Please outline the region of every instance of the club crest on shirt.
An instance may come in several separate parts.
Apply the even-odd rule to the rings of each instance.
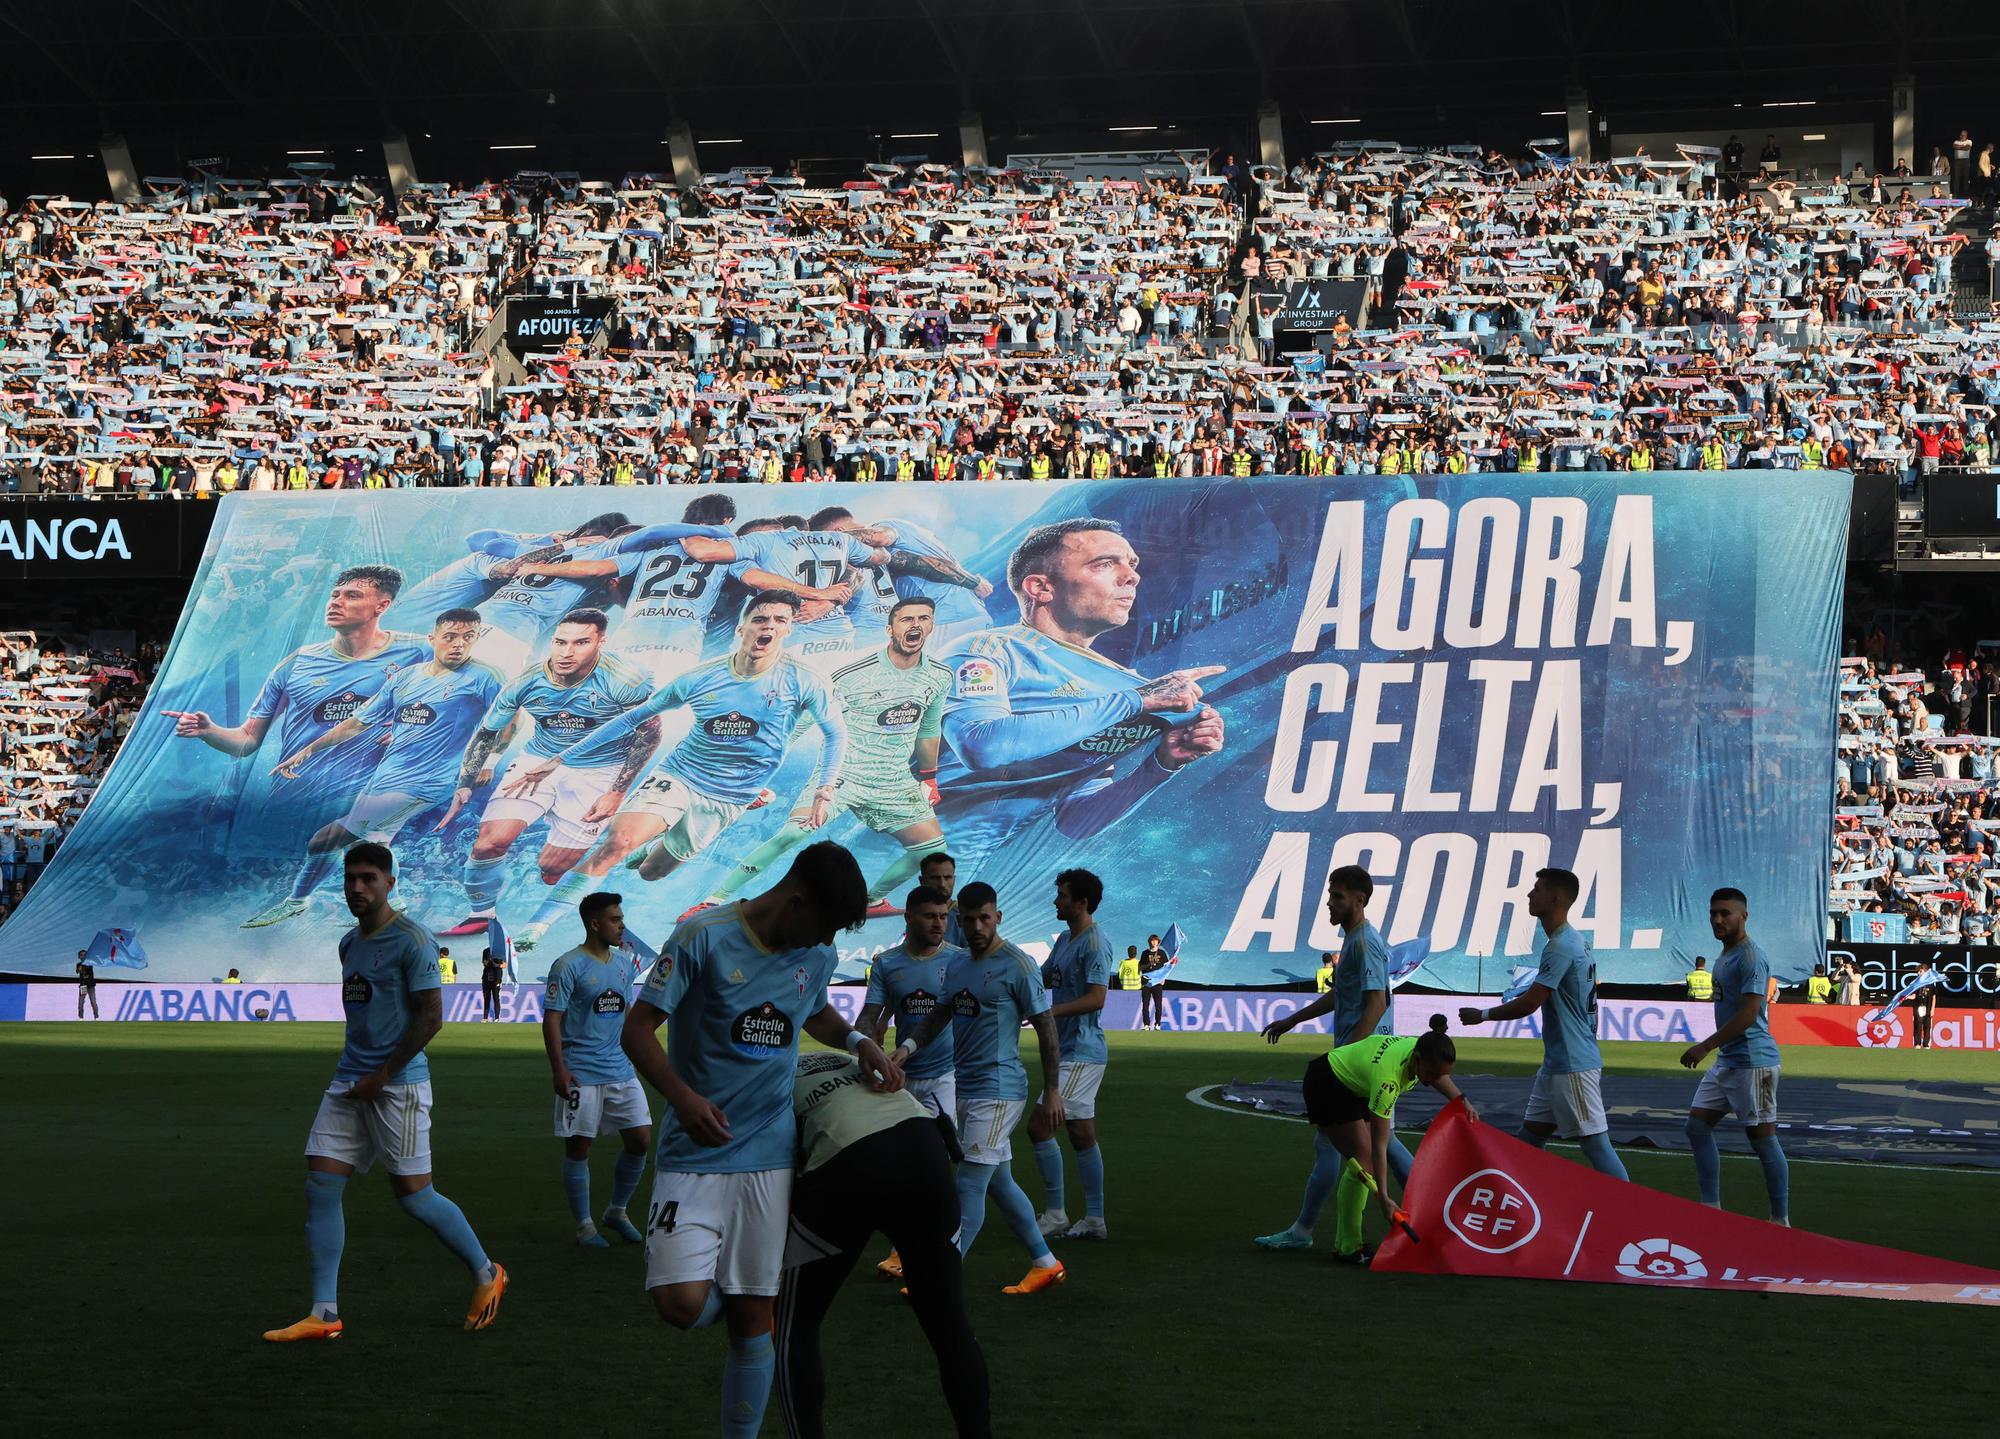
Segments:
[[[771,1059],[785,1055],[794,1044],[795,1032],[791,1019],[773,1004],[766,1002],[737,1016],[731,1023],[730,1034],[732,1044],[739,1053],[757,1059]]]
[[[803,967],[797,967],[794,972],[794,978],[799,996],[805,995],[811,976],[809,970]]]

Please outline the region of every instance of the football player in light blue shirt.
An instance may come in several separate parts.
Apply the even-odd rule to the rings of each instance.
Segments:
[[[196,739],[223,753],[241,758],[257,751],[273,720],[282,716],[280,754],[293,755],[349,718],[396,676],[433,658],[430,646],[422,637],[384,629],[380,622],[402,586],[402,573],[389,565],[362,565],[345,569],[335,578],[323,616],[334,638],[293,651],[271,672],[240,726],[219,726],[205,711],[161,711],[176,722],[176,736]],[[266,809],[313,830],[345,810],[365,787],[383,754],[379,745],[362,742],[344,745],[299,778],[281,777],[270,789]]]
[[[587,852],[616,803],[605,796],[623,793],[650,757],[650,749],[627,744],[622,737],[608,745],[597,741],[614,720],[645,702],[652,692],[646,672],[603,650],[608,623],[602,610],[579,609],[564,617],[551,638],[549,659],[504,686],[465,751],[449,809],[437,827],[442,831],[490,774],[491,762],[506,746],[519,715],[529,716],[533,728],[525,749],[511,763],[484,809],[463,876],[471,911],[448,935],[484,932],[506,883],[503,867],[512,845],[530,825],[548,815],[547,833],[537,863],[545,884],[556,885]],[[540,934],[516,936],[516,950],[529,949]],[[554,776],[560,755],[571,764]]]
[[[1076,518],[1033,529],[1009,559],[1008,580],[1021,606],[1020,624],[965,635],[942,656],[955,674],[944,717],[939,814],[966,869],[1004,887],[1034,865],[1048,842],[1072,842],[1093,836],[1126,814],[1187,764],[1223,749],[1224,727],[1221,713],[1201,703],[1201,682],[1226,667],[1218,665],[1180,670],[1149,680],[1095,653],[1097,638],[1126,624],[1138,593],[1139,559],[1114,521]],[[1119,763],[1134,750],[1146,751],[1138,763]]]
[[[840,846],[821,841],[802,850],[778,885],[748,900],[702,912],[681,924],[662,948],[624,1025],[623,1048],[639,1072],[668,1102],[660,1121],[653,1192],[646,1230],[646,1285],[662,1318],[680,1328],[697,1328],[726,1316],[730,1340],[722,1387],[722,1434],[751,1439],[761,1426],[775,1365],[770,1335],[785,1246],[796,1137],[792,1095],[800,1032],[854,1055],[882,1088],[900,1088],[901,1073],[873,1040],[850,1026],[827,1001],[826,987],[837,965],[834,937],[864,920],[866,885],[855,859]],[[663,1051],[656,1031],[668,1023],[668,1045]]]
[[[871,634],[884,621],[897,598],[925,598],[933,602],[935,622],[933,643],[941,648],[963,633],[990,627],[992,621],[982,601],[993,592],[991,583],[963,568],[931,530],[902,519],[882,520],[864,526],[843,506],[827,506],[811,516],[811,529],[839,531],[887,553],[887,563],[871,576],[862,576],[848,607],[858,634]]]
[[[460,607],[438,615],[428,640],[433,657],[425,664],[402,670],[354,713],[275,766],[273,775],[292,780],[320,754],[360,740],[365,731],[386,728],[387,744],[361,743],[381,753],[365,789],[342,818],[328,823],[310,838],[289,895],[244,923],[245,928],[269,926],[306,911],[310,895],[332,869],[342,851],[360,838],[390,844],[410,818],[449,800],[462,751],[502,686],[498,675],[470,658],[481,628],[478,612]]]
[[[630,856],[642,879],[659,879],[702,852],[747,809],[782,762],[801,716],[816,722],[822,735],[810,827],[817,828],[825,819],[846,743],[840,706],[825,682],[783,652],[799,601],[785,592],[753,596],[737,626],[737,645],[730,655],[690,670],[590,739],[594,750],[631,746],[618,783],[607,793],[599,809],[614,814],[603,840],[549,895],[529,926],[531,932]],[[696,723],[629,800],[624,795],[646,763],[659,717],[678,707],[692,708]],[[573,761],[567,751],[533,767],[531,776],[557,783]]]
[[[1356,864],[1334,867],[1328,878],[1326,911],[1329,923],[1343,930],[1344,940],[1332,986],[1309,1004],[1268,1024],[1262,1032],[1271,1044],[1301,1024],[1332,1013],[1334,1049],[1374,1035],[1393,1035],[1388,951],[1379,931],[1366,917],[1375,884],[1368,870]],[[1360,1182],[1346,1172],[1345,1161],[1337,1146],[1323,1133],[1315,1132],[1315,1158],[1298,1215],[1289,1228],[1255,1238],[1255,1243],[1270,1250],[1310,1249],[1318,1219],[1328,1198],[1345,1186]],[[1392,1130],[1388,1142],[1388,1161],[1399,1182],[1406,1182],[1414,1158]]]
[[[983,1225],[989,1193],[1009,1228],[1031,1256],[1031,1269],[1022,1280],[1002,1292],[1027,1295],[1062,1282],[1066,1272],[1039,1229],[1033,1205],[1011,1174],[1012,1134],[1027,1106],[1028,1080],[1019,1052],[1021,1027],[1031,1022],[1040,1048],[1043,1090],[1036,1112],[1051,1130],[1064,1119],[1060,1038],[1040,972],[1031,957],[1000,937],[998,899],[991,885],[976,881],[959,891],[959,915],[967,943],[966,956],[953,964],[946,978],[948,1001],[917,1036],[919,1049],[948,1023],[953,1031],[959,1134],[965,1156],[957,1174],[960,1209],[959,1249],[966,1254]]]
[[[790,641],[793,654],[827,678],[848,662],[854,645],[855,629],[846,607],[857,585],[851,571],[886,565],[888,553],[840,530],[807,530],[803,516],[787,515],[753,520],[741,525],[733,545],[739,560],[730,573],[739,579],[750,570],[777,575],[820,593],[839,596],[824,613],[816,613],[818,601],[801,618]]]
[[[1051,1015],[1056,1019],[1061,1057],[1061,1084],[1066,1127],[1084,1189],[1086,1214],[1072,1226],[1065,1209],[1064,1163],[1053,1125],[1044,1121],[1040,1110],[1029,1116],[1028,1129],[1046,1195],[1037,1225],[1045,1236],[1069,1239],[1105,1239],[1104,1164],[1095,1126],[1097,1095],[1108,1065],[1108,1048],[1100,1019],[1116,961],[1111,944],[1093,917],[1103,898],[1102,879],[1086,869],[1066,869],[1057,875],[1054,906],[1056,917],[1067,929],[1056,940],[1044,971],[1053,974]]]
[[[1764,1170],[1771,1222],[1789,1227],[1789,1165],[1778,1139],[1776,1095],[1780,1071],[1780,1051],[1771,1033],[1767,1008],[1770,965],[1762,950],[1747,934],[1747,899],[1741,890],[1725,887],[1715,891],[1710,902],[1711,931],[1724,948],[1714,967],[1713,1011],[1717,1028],[1711,1036],[1688,1048],[1680,1058],[1684,1067],[1696,1068],[1709,1053],[1716,1053],[1716,1063],[1702,1076],[1685,1127],[1692,1144],[1701,1202],[1720,1209],[1720,1159],[1713,1128],[1732,1110],[1745,1126],[1748,1139]]]
[[[623,1143],[602,1227],[633,1244],[644,1240],[627,1216],[627,1206],[638,1184],[653,1137],[646,1099],[620,1043],[634,974],[620,947],[625,936],[621,895],[601,892],[588,895],[578,907],[586,939],[554,961],[548,975],[542,1029],[556,1095],[555,1134],[564,1144],[563,1181],[579,1245],[600,1249],[609,1245],[590,1218],[589,1156],[595,1137],[616,1131]]]
[[[508,1275],[485,1254],[461,1210],[433,1188],[430,1143],[432,1096],[425,1047],[443,1026],[437,942],[430,933],[388,904],[395,879],[393,855],[384,845],[363,841],[345,854],[344,895],[357,924],[339,942],[347,1037],[331,1084],[323,1096],[306,1145],[307,1240],[313,1303],[307,1318],[264,1334],[266,1341],[285,1343],[339,1338],[344,1328],[338,1312],[338,1272],[346,1238],[342,1199],[348,1179],[382,1161],[402,1209],[432,1230],[471,1270],[476,1285],[464,1328],[483,1329],[495,1319]]]
[[[957,1111],[952,1027],[948,1025],[919,1049],[915,1041],[925,1022],[944,1003],[950,967],[967,952],[945,940],[945,923],[950,901],[944,894],[921,886],[910,891],[905,903],[905,939],[875,955],[869,972],[864,1005],[857,1019],[857,1026],[881,1041],[893,1014],[900,1050],[897,1056],[909,1092],[935,1114],[955,1120]]]
[[[1539,920],[1546,936],[1534,981],[1516,998],[1493,1008],[1463,1007],[1458,1014],[1463,1025],[1514,1019],[1541,1012],[1545,1055],[1530,1094],[1523,1124],[1516,1137],[1540,1149],[1552,1135],[1575,1140],[1593,1169],[1621,1180],[1629,1177],[1610,1143],[1601,1094],[1602,1063],[1597,1040],[1596,965],[1587,940],[1568,924],[1569,914],[1580,893],[1580,880],[1570,870],[1540,869],[1528,895],[1528,913]]]

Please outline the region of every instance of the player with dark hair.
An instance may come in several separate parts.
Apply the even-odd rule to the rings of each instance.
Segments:
[[[956,859],[952,854],[939,850],[927,854],[919,864],[918,879],[921,886],[944,895],[948,905],[945,922],[945,942],[963,949],[964,937],[959,921],[956,902],[953,898],[956,886]]]
[[[855,638],[854,627],[845,605],[853,598],[859,571],[878,569],[888,561],[887,552],[838,530],[810,530],[803,516],[789,514],[752,519],[740,525],[732,544],[739,558],[729,574],[742,580],[749,571],[788,578],[813,596],[801,614],[792,641],[793,657],[827,679],[850,662]]]
[[[194,739],[235,758],[248,756],[259,748],[272,721],[282,715],[281,753],[292,756],[348,719],[401,673],[433,659],[431,646],[420,636],[385,630],[380,622],[402,585],[401,571],[385,565],[359,565],[341,570],[331,588],[323,614],[333,638],[295,650],[273,669],[239,727],[218,726],[206,711],[161,710],[175,722],[175,736]],[[281,809],[309,833],[348,808],[368,783],[384,753],[379,746],[363,743],[342,746],[326,761],[296,779],[281,775],[270,789],[268,808]]]
[[[332,1081],[322,1099],[307,1141],[307,1244],[311,1268],[312,1311],[304,1320],[263,1334],[272,1343],[338,1339],[344,1328],[338,1312],[337,1279],[346,1236],[341,1198],[349,1178],[382,1160],[402,1209],[434,1232],[472,1271],[476,1288],[463,1326],[470,1331],[492,1324],[507,1284],[505,1269],[488,1259],[461,1210],[433,1188],[430,1143],[432,1093],[425,1047],[443,1026],[437,943],[428,931],[388,904],[395,877],[393,856],[385,845],[364,841],[347,850],[344,895],[357,924],[339,942],[347,1037]]]
[[[491,948],[483,948],[481,960],[482,1009],[482,1022],[498,1022],[500,1018],[500,987],[506,968],[505,958],[496,957]]]
[[[465,750],[450,807],[436,829],[443,830],[490,775],[493,759],[503,752],[520,715],[528,716],[534,727],[524,751],[512,761],[484,811],[462,876],[471,910],[448,934],[483,932],[495,912],[506,881],[504,866],[512,846],[529,826],[547,815],[549,824],[537,862],[544,884],[557,886],[603,831],[603,797],[627,789],[651,755],[632,742],[629,728],[607,742],[599,738],[617,718],[645,703],[653,692],[645,672],[603,649],[608,620],[601,610],[583,609],[566,614],[551,638],[549,659],[505,685]],[[516,939],[517,949],[530,948],[534,937],[524,934]],[[580,893],[565,899],[565,908],[581,897]],[[569,761],[557,775],[559,756]]]
[[[999,935],[1002,915],[992,886],[975,880],[959,892],[959,911],[968,951],[946,974],[947,1003],[933,1009],[932,1018],[898,1046],[919,1053],[949,1025],[952,1034],[959,1133],[965,1151],[958,1175],[960,1252],[967,1253],[982,1227],[989,1195],[1032,1260],[1027,1276],[1002,1292],[1028,1295],[1062,1282],[1067,1274],[1038,1227],[1034,1208],[1011,1174],[1012,1136],[1027,1105],[1028,1079],[1019,1054],[1022,1025],[1032,1024],[1040,1051],[1043,1086],[1038,1112],[1050,1130],[1064,1119],[1060,1039],[1039,970],[1030,957]]]
[[[1464,1025],[1521,1018],[1541,1012],[1545,1058],[1535,1077],[1518,1138],[1540,1149],[1552,1135],[1575,1140],[1592,1168],[1623,1181],[1629,1176],[1611,1144],[1601,1094],[1602,1063],[1597,1037],[1596,966],[1589,942],[1567,921],[1580,892],[1580,882],[1572,871],[1547,867],[1539,871],[1526,899],[1530,915],[1540,920],[1546,936],[1535,979],[1521,996],[1491,1008],[1462,1007],[1458,1016]]]
[[[1055,878],[1055,917],[1066,926],[1043,969],[1061,1049],[1061,1081],[1064,1124],[1076,1158],[1085,1198],[1085,1214],[1072,1225],[1065,1210],[1064,1164],[1054,1125],[1039,1108],[1029,1115],[1028,1130],[1046,1195],[1037,1226],[1046,1237],[1101,1240],[1108,1238],[1104,1205],[1104,1164],[1095,1124],[1097,1098],[1108,1064],[1108,1048],[1100,1017],[1115,964],[1112,946],[1093,917],[1105,893],[1101,878],[1087,869],[1063,869]]]
[[[957,1435],[979,1439],[992,1434],[987,1364],[966,1314],[961,1257],[953,1241],[956,1215],[952,1163],[958,1147],[949,1123],[929,1113],[909,1092],[872,1092],[854,1058],[817,1052],[800,1056],[792,1093],[799,1132],[799,1171],[794,1181],[787,1261],[777,1306],[776,1344],[781,1411],[792,1439],[823,1439],[824,1376],[818,1337],[825,1317],[868,1240],[879,1229],[909,1258],[895,1273],[907,1279],[907,1295],[937,1359],[940,1380]]]
[[[1394,1035],[1389,1002],[1389,953],[1378,931],[1365,916],[1375,886],[1371,874],[1359,865],[1335,867],[1328,877],[1327,912],[1329,922],[1343,930],[1344,940],[1332,987],[1307,1006],[1270,1022],[1262,1033],[1273,1044],[1297,1026],[1332,1012],[1335,1047],[1356,1043],[1371,1035]],[[1288,1229],[1257,1238],[1259,1246],[1277,1249],[1308,1249],[1324,1202],[1340,1187],[1358,1182],[1345,1168],[1340,1151],[1323,1135],[1316,1140],[1316,1157],[1298,1217]],[[1398,1183],[1406,1183],[1413,1162],[1410,1152],[1392,1132],[1388,1142],[1388,1161]]]
[[[703,852],[751,806],[784,759],[797,720],[806,716],[820,727],[822,742],[810,815],[818,826],[831,802],[847,741],[838,706],[825,682],[784,652],[799,601],[787,593],[764,593],[751,598],[737,626],[737,643],[732,653],[688,671],[591,741],[595,746],[631,745],[622,782],[601,794],[591,813],[610,822],[602,843],[545,899],[521,937],[531,944],[563,906],[630,856],[642,879],[656,880]],[[684,706],[693,712],[695,724],[630,798],[625,796],[651,756],[651,729],[660,717]],[[546,759],[532,772],[542,779],[561,774],[571,759],[561,752]]]
[[[1724,947],[1715,964],[1713,1005],[1715,1033],[1685,1050],[1680,1063],[1694,1069],[1710,1052],[1717,1055],[1715,1064],[1702,1076],[1689,1111],[1686,1130],[1691,1142],[1701,1203],[1720,1209],[1720,1158],[1713,1129],[1733,1109],[1765,1174],[1771,1222],[1789,1227],[1789,1166],[1777,1135],[1777,1093],[1782,1056],[1770,1030],[1766,993],[1771,974],[1768,959],[1747,933],[1747,900],[1741,889],[1717,888],[1710,900],[1711,932]]]
[[[542,1031],[556,1096],[555,1134],[564,1143],[563,1184],[580,1246],[609,1247],[590,1218],[589,1156],[595,1137],[617,1131],[622,1141],[610,1203],[603,1216],[603,1228],[634,1244],[644,1239],[627,1217],[627,1206],[643,1172],[652,1134],[647,1099],[620,1045],[631,982],[630,969],[619,951],[625,930],[621,895],[599,892],[586,896],[578,907],[585,934],[584,942],[555,959],[547,983]]]
[[[846,605],[858,632],[868,632],[887,619],[889,608],[898,599],[929,599],[935,615],[934,643],[941,649],[961,634],[989,627],[992,621],[982,601],[992,593],[992,583],[964,568],[932,531],[911,522],[895,518],[864,526],[844,506],[827,506],[810,517],[811,530],[842,532],[887,553],[887,562],[868,576],[857,577],[854,595]]]
[[[1374,1252],[1361,1241],[1368,1190],[1373,1190],[1386,1218],[1395,1219],[1396,1206],[1390,1197],[1388,1147],[1393,1134],[1394,1105],[1401,1095],[1419,1083],[1437,1089],[1449,1102],[1463,1097],[1449,1077],[1457,1057],[1444,1015],[1432,1015],[1425,1035],[1399,1039],[1391,1035],[1372,1035],[1320,1055],[1308,1064],[1302,1085],[1307,1115],[1318,1131],[1315,1143],[1330,1145],[1339,1155],[1343,1172],[1351,1164],[1375,1180],[1372,1185],[1353,1180],[1340,1185],[1336,1207],[1336,1257],[1343,1262],[1366,1266]],[[1310,1234],[1305,1245],[1270,1245],[1259,1239],[1266,1248],[1310,1248]]]
[[[708,903],[724,903],[833,819],[850,811],[867,828],[896,837],[904,851],[869,885],[870,918],[899,914],[883,897],[916,875],[924,856],[944,848],[945,840],[933,808],[943,705],[952,681],[950,671],[925,654],[934,607],[928,599],[897,600],[887,625],[889,641],[885,648],[835,673],[831,682],[844,719],[847,747],[834,793],[821,820],[809,808],[795,811],[777,833],[738,863],[709,893]]]
[[[481,627],[476,610],[450,609],[437,616],[428,640],[433,656],[428,663],[401,671],[354,713],[275,766],[275,775],[292,780],[319,754],[360,740],[364,733],[375,730],[380,756],[364,790],[342,818],[328,823],[310,838],[290,895],[243,924],[246,929],[274,924],[305,911],[311,893],[331,870],[339,853],[358,839],[391,844],[409,820],[450,800],[461,753],[501,689],[501,677],[470,657]]]
[[[1047,842],[1086,840],[1117,820],[1186,765],[1223,749],[1225,734],[1221,713],[1202,704],[1201,682],[1225,669],[1220,665],[1183,669],[1149,680],[1095,653],[1096,640],[1128,623],[1139,586],[1139,559],[1115,521],[1079,517],[1031,530],[1009,560],[1008,581],[1020,604],[1020,623],[964,636],[947,654],[955,680],[942,725],[946,749],[940,772],[940,815],[967,869],[991,875],[1004,848],[1000,877],[1031,863]],[[1120,757],[1144,749],[1140,762],[1120,765]],[[1032,833],[1047,824],[1055,835]]]
[[[698,1328],[726,1318],[730,1340],[722,1387],[722,1435],[747,1438],[758,1433],[775,1365],[770,1333],[785,1244],[796,1137],[792,1098],[800,1031],[855,1056],[872,1082],[893,1090],[902,1084],[897,1068],[873,1040],[847,1024],[826,997],[839,958],[832,942],[839,931],[859,926],[865,913],[865,880],[850,853],[825,841],[801,850],[778,885],[746,901],[706,911],[680,924],[667,940],[625,1022],[622,1047],[639,1072],[668,1102],[661,1120],[646,1238],[646,1284],[660,1317],[680,1328]],[[669,1043],[663,1051],[656,1030],[669,1023]]]

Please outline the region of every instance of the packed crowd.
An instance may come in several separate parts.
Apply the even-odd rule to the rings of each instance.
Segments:
[[[160,656],[157,646],[141,646],[141,654],[66,654],[58,647],[44,648],[32,631],[0,633],[0,923],[17,907],[75,826],[137,714]]]
[[[1988,643],[1969,651],[1952,646],[1935,662],[1918,667],[1894,655],[1877,626],[1842,660],[1839,702],[1835,852],[1829,907],[1829,937],[1848,938],[1841,925],[1846,914],[1903,916],[1911,939],[1924,942],[1991,944],[2000,903],[2000,712],[2000,657]]]
[[[1279,170],[1150,171],[1135,179],[883,165],[836,189],[759,171],[730,172],[685,195],[652,176],[612,184],[537,174],[468,189],[422,186],[391,202],[350,181],[161,187],[140,207],[35,200],[5,218],[0,246],[0,479],[32,470],[51,488],[208,494],[234,489],[811,480],[863,480],[1852,466],[1904,473],[1990,463],[2000,329],[1953,312],[1963,201],[1891,178],[1741,186],[1692,145],[1678,161],[1639,155],[1590,166],[1468,152],[1362,147]],[[526,357],[525,379],[491,360],[499,303],[515,294],[609,298],[613,316],[594,343]],[[1284,308],[1291,281],[1364,281],[1368,301],[1307,349],[1288,351]]]

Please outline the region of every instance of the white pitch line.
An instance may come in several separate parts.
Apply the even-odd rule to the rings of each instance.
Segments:
[[[1900,1171],[1933,1175],[1946,1174],[1993,1176],[2000,1175],[2000,1170],[1963,1165],[1915,1165],[1863,1160],[1841,1160],[1788,1155],[1787,1162]],[[1207,1092],[1222,1087],[1215,1083],[1191,1089],[1185,1097],[1197,1106],[1231,1115],[1263,1118],[1304,1124],[1309,1122],[1306,1117],[1253,1110],[1240,1106],[1217,1103],[1203,1097]],[[1678,1156],[1682,1151],[1626,1146],[1626,1152],[1666,1157]],[[1757,1160],[1757,1155],[1723,1151],[1720,1157],[1732,1160]],[[1546,1147],[1575,1149],[1580,1147],[1567,1141],[1553,1141]],[[1402,1129],[1398,1132],[1420,1134],[1422,1130]]]

